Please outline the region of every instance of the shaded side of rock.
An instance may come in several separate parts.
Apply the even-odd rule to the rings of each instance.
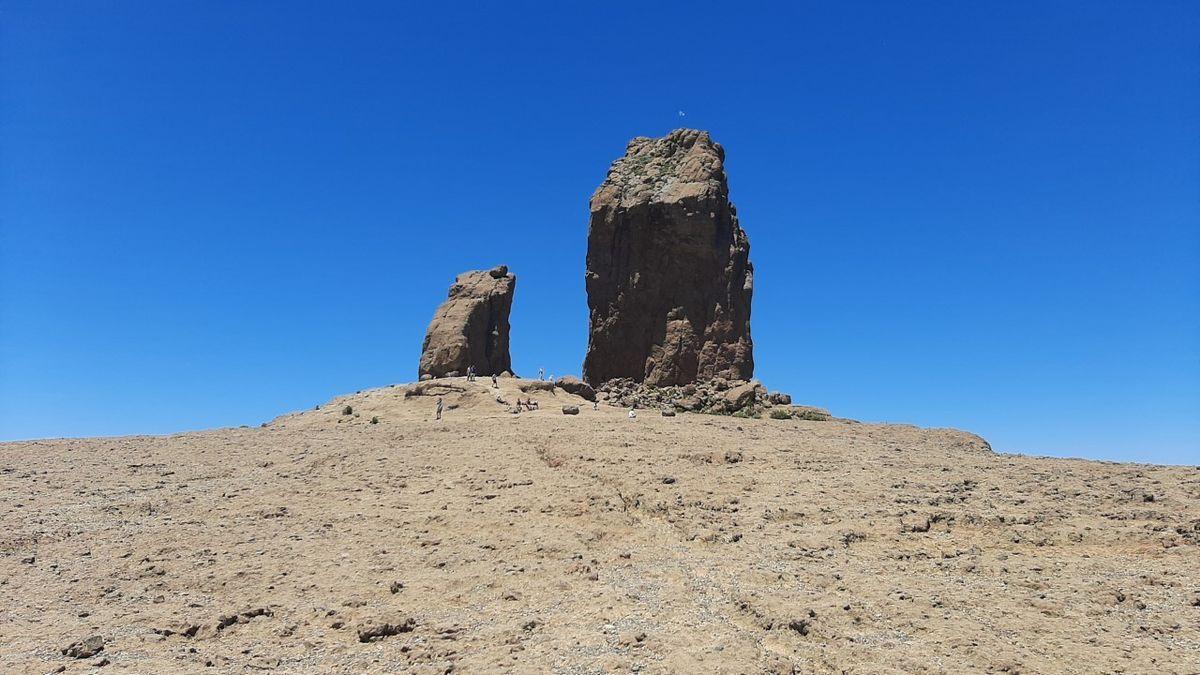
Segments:
[[[592,198],[586,266],[586,285],[590,315],[589,345],[583,368],[584,380],[595,385],[620,377],[655,386],[683,384],[717,377],[748,381],[754,372],[750,323],[753,271],[749,258],[749,243],[729,200],[723,148],[702,131],[679,129],[660,139],[636,138],[629,142],[625,156],[617,160]]]
[[[430,324],[423,343],[418,376],[444,377],[466,373],[469,366],[474,366],[477,375],[499,374],[511,370],[509,346],[509,318],[517,279],[503,265],[487,271],[470,271],[459,275],[449,291],[447,300],[438,308]]]

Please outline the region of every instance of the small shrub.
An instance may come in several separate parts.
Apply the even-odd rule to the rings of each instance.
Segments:
[[[353,412],[352,406],[348,405],[343,408],[342,413],[344,415],[351,415]]]
[[[776,408],[772,410],[769,415],[771,419],[784,420],[793,418],[791,412],[785,409]]]
[[[379,419],[377,416],[373,416],[370,421],[371,424],[377,424],[379,423]]]
[[[796,419],[811,421],[829,421],[829,415],[817,411],[807,410],[803,410],[796,413]]]

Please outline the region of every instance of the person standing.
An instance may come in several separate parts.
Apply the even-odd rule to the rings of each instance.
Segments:
[[[436,419],[441,421],[443,409],[443,400],[441,396],[438,396],[436,403]]]
[[[539,371],[539,381],[544,381],[545,377],[545,372],[544,367],[540,367],[538,373]]]
[[[497,380],[497,376],[494,372],[491,375],[492,388],[497,388],[498,386]]]

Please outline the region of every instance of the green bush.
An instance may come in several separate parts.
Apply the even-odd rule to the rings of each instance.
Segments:
[[[377,424],[379,423],[379,419],[377,416],[373,416],[370,421],[371,424]]]
[[[812,421],[827,421],[830,419],[828,415],[820,412],[809,410],[804,410],[796,413],[796,419]]]
[[[778,408],[771,410],[769,415],[771,419],[784,420],[791,419],[792,415],[790,411],[785,409]]]

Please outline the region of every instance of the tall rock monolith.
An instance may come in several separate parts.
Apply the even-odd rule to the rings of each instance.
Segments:
[[[748,380],[753,376],[753,350],[750,327],[753,269],[748,257],[750,245],[729,199],[723,148],[704,131],[679,129],[662,138],[638,137],[629,142],[624,156],[613,163],[605,180],[591,198],[586,271],[586,286],[590,316],[589,344],[583,367],[584,379],[595,385],[617,378],[628,378],[656,387],[713,379]]]
[[[419,366],[419,376],[443,377],[451,373],[466,374],[468,366],[473,365],[478,375],[500,374],[511,369],[509,346],[509,318],[517,279],[504,265],[485,271],[470,271],[460,274],[450,288],[447,300],[437,309],[424,340]]]

